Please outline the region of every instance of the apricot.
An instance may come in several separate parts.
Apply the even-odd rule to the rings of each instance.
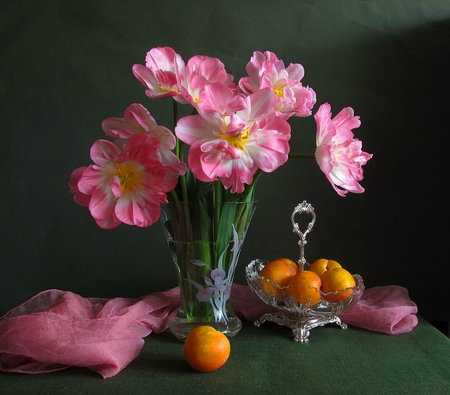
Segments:
[[[226,335],[210,326],[199,326],[191,331],[186,338],[184,345],[184,357],[188,364],[194,369],[201,372],[209,372],[217,370],[227,362],[231,351],[230,343]]]
[[[356,282],[353,276],[350,272],[345,269],[341,267],[328,270],[321,276],[322,284],[321,290],[325,295],[322,296],[328,301],[334,303],[339,303],[344,301],[352,294],[353,290],[352,288],[356,286]]]
[[[339,268],[342,266],[337,262],[338,261],[321,258],[316,260],[309,266],[308,270],[312,271],[316,273],[320,276],[321,276],[328,270],[335,268]]]
[[[287,258],[280,258],[270,262],[260,271],[260,276],[271,281],[269,282],[263,279],[258,279],[262,290],[266,293],[271,296],[278,295],[283,295],[284,291],[279,288],[287,286],[291,278],[295,276],[298,271],[298,267],[296,263],[291,260]]]
[[[308,270],[304,270],[297,273],[290,281],[286,290],[286,292],[293,300],[296,304],[300,304],[304,306],[313,306],[321,301],[321,297],[320,290],[321,284],[321,280],[320,276],[316,273]]]

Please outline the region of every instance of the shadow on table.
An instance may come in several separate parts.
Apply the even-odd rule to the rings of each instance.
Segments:
[[[162,352],[154,352],[150,350],[147,352],[143,352],[136,360],[139,364],[144,365],[149,368],[149,371],[156,371],[168,373],[179,373],[192,370],[187,364],[183,357],[182,350],[179,356],[169,355],[165,354]]]

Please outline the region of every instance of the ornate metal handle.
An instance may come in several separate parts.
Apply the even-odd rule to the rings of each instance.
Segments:
[[[307,242],[306,239],[306,235],[311,232],[316,220],[316,215],[313,208],[310,204],[305,201],[297,205],[294,210],[291,216],[291,220],[293,227],[293,232],[297,234],[300,239],[298,243],[300,247],[300,257],[297,264],[301,265],[301,269],[302,271],[306,262],[304,255],[304,249]],[[302,214],[304,213],[311,214],[312,218],[311,222],[307,225],[307,229],[304,232],[300,231],[298,223],[295,222],[294,217],[298,214]]]

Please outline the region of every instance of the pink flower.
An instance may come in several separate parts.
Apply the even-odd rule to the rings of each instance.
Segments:
[[[237,94],[231,89],[222,83],[207,84],[202,90],[197,108],[200,114],[217,113],[221,114],[223,116],[228,116],[238,111],[245,109],[247,105],[246,102],[246,96],[242,94]]]
[[[70,192],[74,194],[74,201],[78,204],[82,206],[86,206],[87,207],[89,205],[90,197],[89,195],[86,195],[79,191],[78,187],[78,183],[84,171],[88,167],[84,166],[78,168],[71,173],[70,177],[69,186]]]
[[[219,59],[206,56],[197,55],[188,60],[185,76],[181,89],[184,98],[190,102],[193,106],[197,107],[200,101],[200,96],[205,86],[211,83],[223,83],[233,89],[237,88],[233,82],[234,77],[226,72],[224,64]]]
[[[77,171],[73,178],[73,183],[79,177],[77,184],[77,190],[82,194],[89,197],[88,208],[99,226],[106,229],[117,227],[121,223],[143,227],[149,226],[160,217],[160,203],[167,201],[166,194],[176,186],[178,174],[176,169],[162,165],[158,155],[159,141],[145,134],[140,134],[129,139],[122,149],[111,142],[104,140],[99,140],[94,143],[91,149],[91,158],[95,164],[86,167],[80,177]],[[77,191],[73,186],[72,191]]]
[[[316,160],[320,168],[340,196],[345,196],[347,192],[360,193],[364,192],[364,188],[357,182],[363,180],[363,171],[362,166],[366,164],[368,160],[372,158],[372,155],[362,151],[362,142],[354,138],[353,129],[360,126],[360,122],[359,117],[355,116],[353,109],[349,107],[345,108],[331,120],[331,107],[328,103],[324,103],[318,110],[314,117],[317,125],[316,143],[317,147],[315,154]]]
[[[181,96],[181,84],[184,79],[185,65],[180,55],[175,52],[171,47],[158,47],[152,49],[147,53],[145,66],[137,64],[133,66],[132,70],[136,78],[147,88],[145,92],[151,98],[165,97],[170,96],[181,103],[188,102]]]
[[[246,67],[248,77],[240,78],[239,85],[242,90],[247,93],[252,93],[265,88],[270,88],[276,97],[276,101],[275,108],[277,115],[287,119],[292,116],[305,117],[311,115],[312,108],[316,102],[316,94],[311,88],[303,86],[300,82],[304,75],[304,68],[299,64],[290,64],[286,69],[283,61],[277,58],[275,54],[269,51],[263,52],[255,51],[250,61]]]
[[[204,100],[211,103],[211,109],[199,115],[188,116],[179,120],[175,132],[179,139],[190,145],[188,160],[191,170],[198,179],[205,182],[220,180],[226,189],[231,188],[231,193],[242,193],[245,189],[244,184],[250,185],[253,181],[253,176],[258,169],[268,172],[273,171],[287,161],[289,151],[290,125],[283,119],[273,114],[273,103],[275,99],[270,89],[264,89],[248,96],[243,101],[244,107],[237,111],[231,111],[235,105],[235,98],[230,89],[223,84],[210,84],[203,94],[210,96]],[[217,111],[222,108],[223,112]]]
[[[158,126],[155,120],[144,106],[135,103],[129,106],[124,113],[124,118],[108,118],[102,122],[102,128],[106,135],[122,139],[128,139],[133,136],[139,134],[144,133],[157,139],[160,143],[159,148],[162,164],[176,168],[180,175],[186,173],[186,166],[172,151],[176,145],[176,138],[170,130],[162,126]]]

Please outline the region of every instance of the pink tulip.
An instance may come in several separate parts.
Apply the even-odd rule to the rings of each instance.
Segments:
[[[126,224],[147,227],[157,221],[160,215],[160,203],[167,202],[166,193],[173,189],[177,183],[178,173],[176,169],[163,165],[159,159],[159,143],[156,139],[145,134],[140,134],[130,138],[122,149],[111,142],[104,140],[99,140],[94,143],[91,149],[91,158],[94,164],[85,168],[81,175],[75,171],[73,182],[79,177],[76,187],[79,193],[89,197],[88,208],[99,226],[106,229],[117,227],[122,222]],[[78,193],[73,185],[71,191]]]
[[[182,84],[181,89],[184,98],[190,102],[195,107],[199,106],[200,96],[205,86],[214,83],[222,83],[233,89],[237,89],[233,81],[234,77],[226,72],[224,64],[219,59],[206,56],[197,55],[188,60],[186,69],[185,78]]]
[[[348,107],[344,109],[331,120],[331,106],[327,103],[321,105],[314,117],[317,125],[316,143],[317,147],[315,154],[316,160],[320,168],[340,196],[345,196],[348,192],[359,193],[364,193],[364,188],[357,182],[363,180],[363,171],[362,166],[366,164],[368,160],[372,158],[372,155],[362,151],[362,142],[354,138],[353,129],[359,127],[361,123],[358,116],[354,116],[354,112],[352,108]]]
[[[152,49],[147,53],[145,66],[137,64],[133,66],[132,70],[136,78],[147,88],[145,92],[150,98],[167,97],[172,97],[183,104],[187,102],[181,94],[181,84],[184,79],[185,69],[185,65],[180,55],[175,52],[171,47],[158,47]]]
[[[231,193],[242,193],[245,189],[244,184],[250,185],[253,181],[253,176],[258,169],[268,172],[273,171],[287,161],[289,151],[290,125],[283,119],[275,115],[273,106],[275,98],[269,89],[264,89],[248,96],[243,101],[244,108],[234,112],[230,110],[236,105],[235,98],[230,89],[223,84],[212,84],[204,93],[212,96],[205,98],[205,102],[211,103],[210,108],[199,115],[188,116],[180,119],[174,132],[180,140],[190,145],[188,160],[189,166],[196,177],[205,182],[220,180],[226,189],[231,189]]]
[[[241,78],[239,82],[240,88],[247,94],[252,93],[265,88],[270,88],[276,98],[275,109],[277,115],[287,119],[292,116],[305,117],[311,115],[312,108],[316,102],[316,94],[311,88],[303,86],[300,82],[304,75],[304,68],[299,64],[291,64],[286,68],[283,61],[277,58],[275,54],[269,51],[263,52],[255,51],[246,67],[248,77]]]
[[[170,130],[163,126],[158,126],[155,120],[144,106],[135,103],[131,105],[125,110],[123,118],[108,118],[102,122],[102,128],[106,135],[122,139],[128,139],[135,135],[143,133],[156,138],[160,143],[159,148],[162,164],[176,168],[180,175],[186,173],[186,166],[172,151],[176,145],[176,138]]]
[[[74,201],[78,204],[82,206],[86,206],[87,207],[89,205],[90,197],[89,195],[86,195],[79,191],[78,187],[78,183],[84,171],[88,167],[84,166],[78,168],[71,173],[70,177],[69,186],[70,192],[74,194]]]

